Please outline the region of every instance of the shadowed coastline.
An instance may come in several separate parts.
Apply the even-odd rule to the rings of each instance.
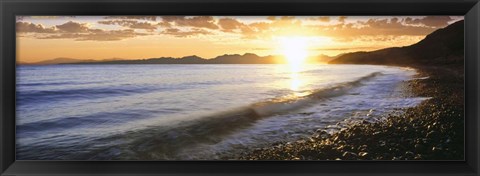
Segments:
[[[369,52],[358,52],[345,54],[329,62],[333,64],[371,64],[401,66],[415,68],[419,74],[416,79],[405,82],[406,89],[417,96],[432,97],[416,107],[405,109],[401,115],[391,114],[386,115],[386,120],[374,123],[364,122],[353,125],[346,129],[332,135],[320,129],[313,133],[310,138],[303,140],[278,143],[269,147],[262,148],[247,152],[238,159],[245,160],[464,160],[464,55],[463,44],[464,21],[462,20],[434,32],[421,41],[411,46],[390,48]]]

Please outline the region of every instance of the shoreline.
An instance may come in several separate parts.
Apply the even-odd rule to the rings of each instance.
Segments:
[[[237,159],[242,160],[464,160],[464,74],[462,65],[455,65],[450,68],[439,66],[407,66],[416,69],[418,74],[414,78],[422,78],[405,81],[405,85],[413,95],[421,97],[431,97],[415,107],[403,109],[402,113],[387,114],[386,120],[372,123],[364,121],[360,124],[356,124],[331,135],[324,130],[318,130],[307,140],[277,143],[271,146],[246,152]]]

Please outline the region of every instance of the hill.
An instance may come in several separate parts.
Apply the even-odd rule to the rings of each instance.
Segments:
[[[34,65],[42,65],[59,64],[75,63],[84,62],[90,62],[94,60],[85,60],[70,58],[66,58],[62,57],[60,58],[56,58],[33,63],[24,63],[20,62],[19,64]]]
[[[419,42],[409,46],[388,48],[367,52],[356,52],[344,54],[329,62],[331,64],[368,64],[391,65],[449,65],[453,64],[458,65],[463,65],[464,47],[464,21],[462,20],[441,29],[439,29],[426,36],[424,39]]]

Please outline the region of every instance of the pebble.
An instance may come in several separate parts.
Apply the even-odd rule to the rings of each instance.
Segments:
[[[308,142],[290,142],[285,145],[280,145],[247,154],[239,159],[268,160],[290,160],[294,159],[307,160],[349,160],[366,159],[391,160],[463,160],[463,125],[463,94],[455,93],[454,86],[463,86],[463,78],[457,78],[450,75],[445,75],[444,71],[428,70],[427,74],[431,77],[428,79],[411,81],[409,85],[416,95],[427,97],[432,97],[416,107],[407,109],[402,113],[393,113],[382,116],[382,120],[372,123],[359,123],[335,134],[331,135],[322,129],[317,129]],[[431,80],[439,80],[434,82]]]

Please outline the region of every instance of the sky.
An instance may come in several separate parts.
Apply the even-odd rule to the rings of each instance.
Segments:
[[[406,46],[418,42],[431,32],[463,19],[463,16],[17,16],[16,24],[17,46],[17,61],[21,63],[30,63],[59,58],[91,59],[95,60],[112,59],[140,59],[164,57],[179,57],[196,55],[207,59],[226,54],[236,54],[253,53],[261,56],[272,55],[282,55],[282,46],[287,42],[301,40],[306,46],[309,56],[324,55],[333,56],[347,52],[364,51],[370,51],[389,47]]]

